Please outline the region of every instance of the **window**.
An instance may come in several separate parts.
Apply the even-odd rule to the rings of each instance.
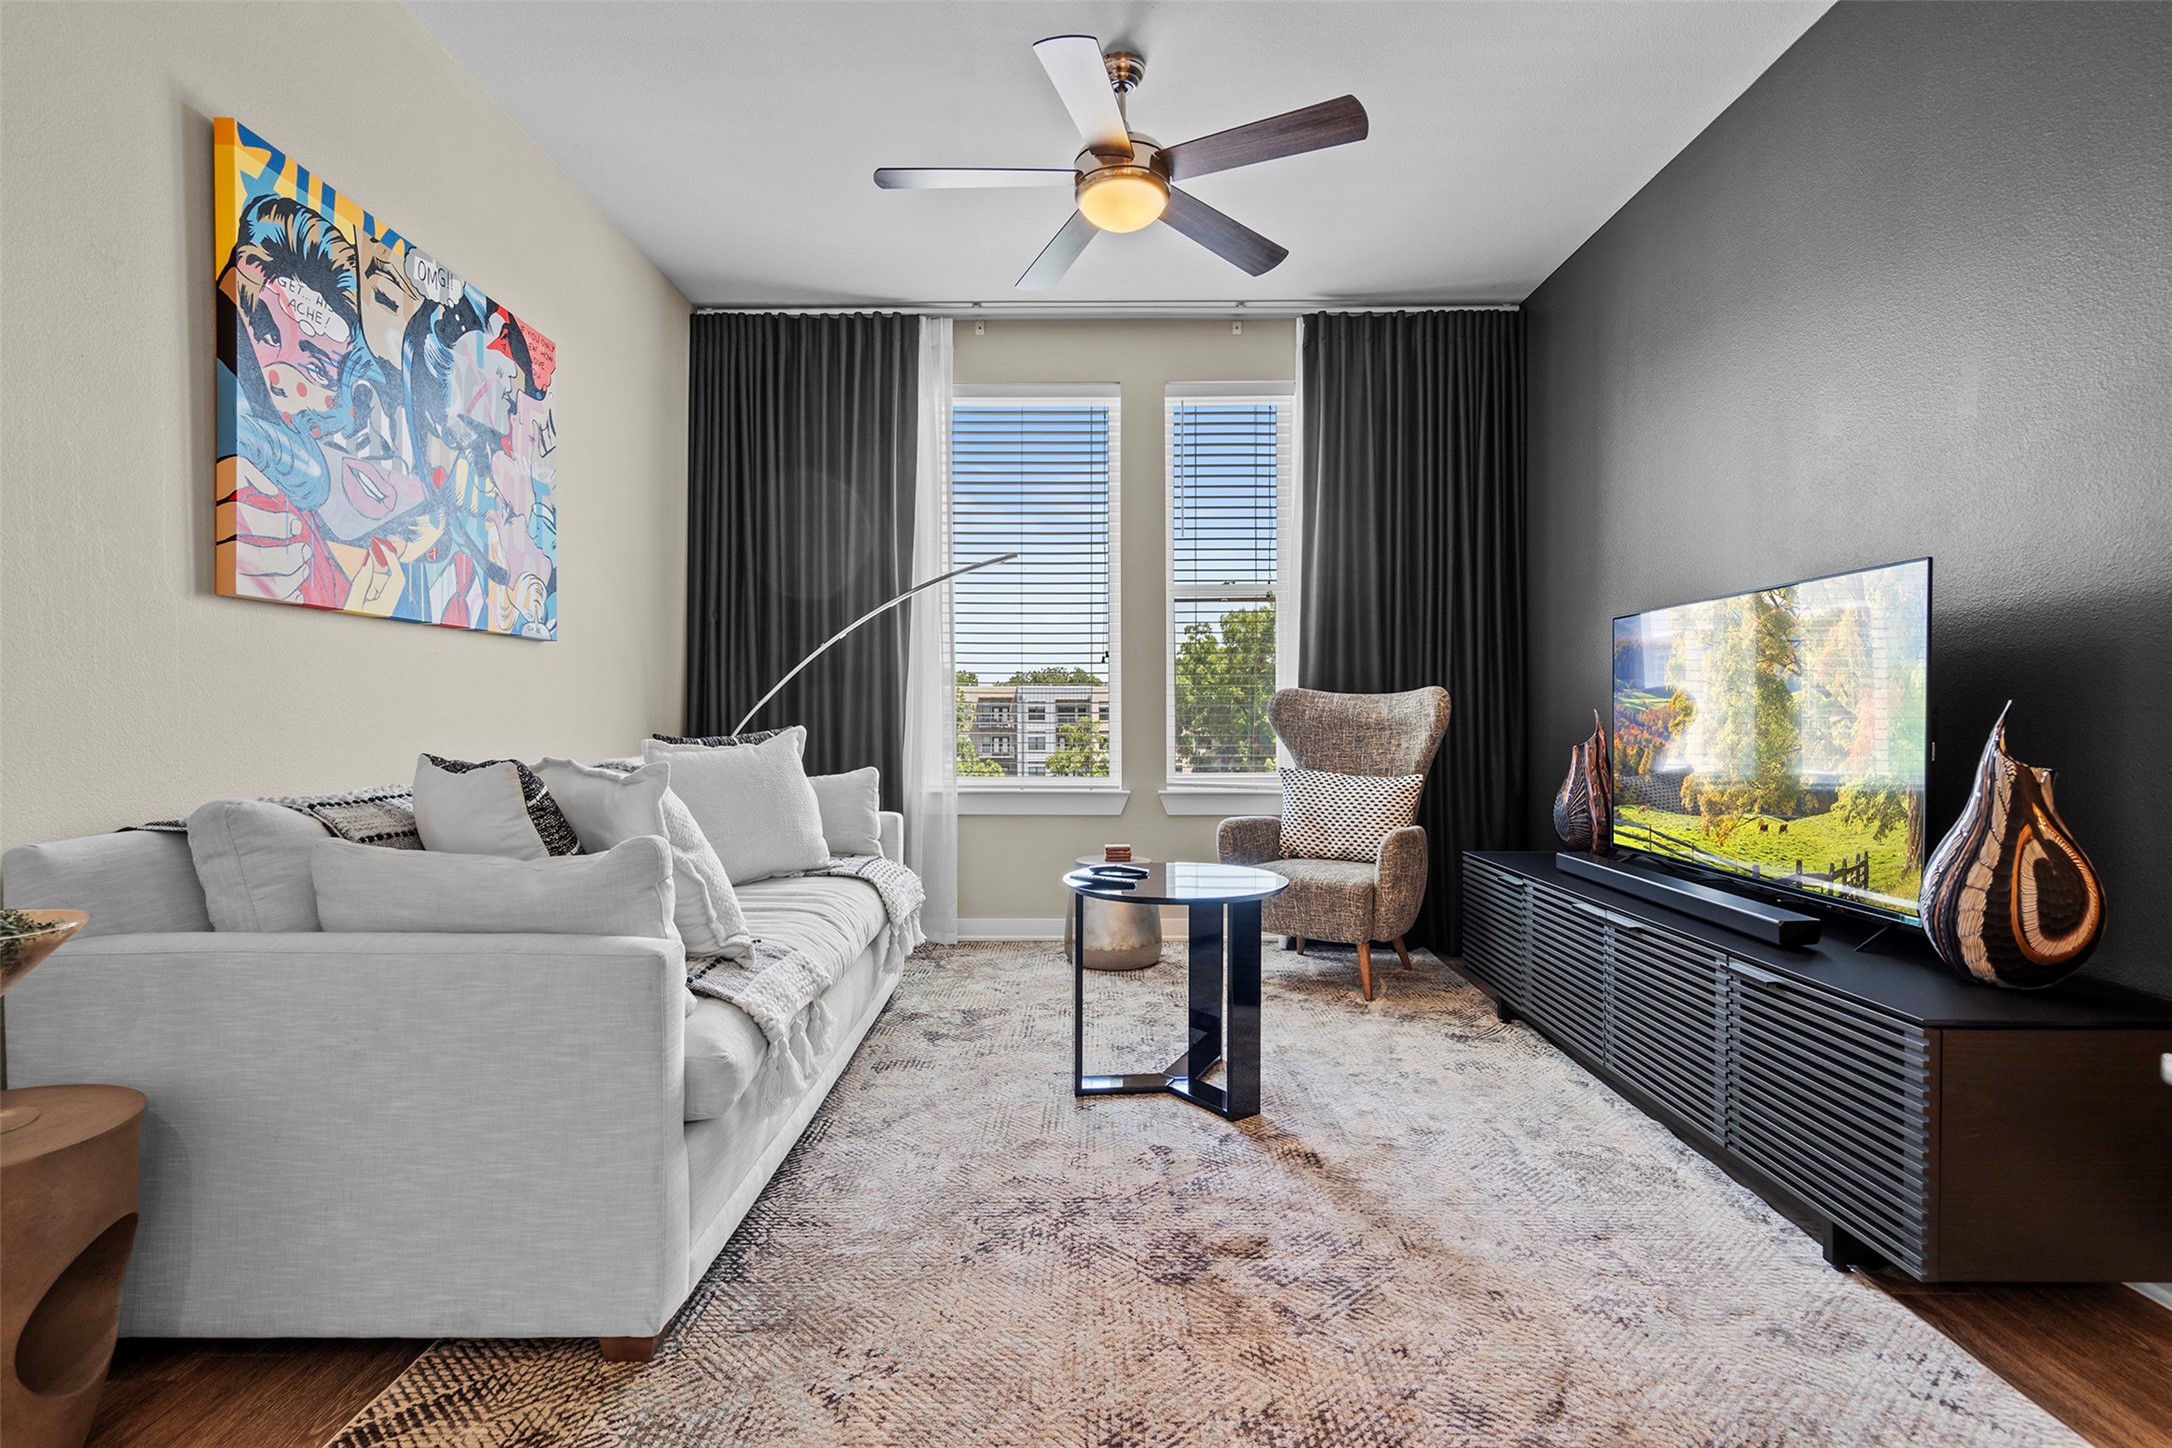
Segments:
[[[1274,775],[1278,755],[1266,708],[1287,668],[1277,632],[1287,632],[1288,618],[1278,618],[1278,595],[1288,540],[1281,525],[1294,489],[1291,464],[1291,395],[1255,383],[1239,387],[1196,384],[1171,386],[1167,404],[1170,504],[1169,581],[1170,633],[1168,768],[1171,783],[1256,783]]]
[[[1116,742],[1109,726],[1114,670],[1114,542],[1119,444],[1117,389],[1113,385],[1001,390],[960,385],[954,397],[952,431],[952,556],[960,564],[1009,551],[1021,555],[1014,563],[964,576],[955,584],[954,635],[959,696],[961,784],[989,789],[1026,775],[1075,788],[1110,784],[1118,772]],[[969,739],[974,730],[1031,726],[1016,748],[979,749]]]

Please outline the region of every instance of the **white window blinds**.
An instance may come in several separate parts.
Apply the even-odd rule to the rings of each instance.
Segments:
[[[974,721],[958,755],[963,776],[1107,777],[1111,771],[1107,704],[1114,672],[1112,628],[1112,554],[1119,440],[1116,396],[978,396],[960,388],[952,411],[952,556],[961,563],[1009,551],[1022,555],[1016,563],[968,575],[955,584],[955,649],[963,717]]]
[[[1276,766],[1275,739],[1265,711],[1277,685],[1276,606],[1282,571],[1280,522],[1290,477],[1291,399],[1288,395],[1197,394],[1172,387],[1168,403],[1170,653],[1168,763],[1170,779],[1272,775]]]

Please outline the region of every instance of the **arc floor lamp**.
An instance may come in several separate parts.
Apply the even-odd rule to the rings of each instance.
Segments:
[[[825,640],[776,682],[748,711],[731,732],[735,734],[743,733],[759,711],[788,683],[828,649],[874,618],[921,592],[969,573],[1018,558],[1020,554],[1013,552],[995,556],[955,568],[941,575],[915,584],[860,616]]]

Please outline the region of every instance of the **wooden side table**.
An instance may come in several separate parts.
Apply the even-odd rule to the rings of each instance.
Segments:
[[[119,1295],[136,1232],[141,1124],[147,1098],[135,1089],[106,1085],[53,1085],[0,1092],[0,1105],[24,1123],[0,1135],[0,1377],[0,1421],[5,1423],[8,1448],[78,1448],[88,1433],[117,1339]]]

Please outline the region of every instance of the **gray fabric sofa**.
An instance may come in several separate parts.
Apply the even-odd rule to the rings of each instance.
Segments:
[[[0,864],[7,904],[86,908],[90,925],[11,994],[5,1007],[9,1085],[112,1081],[146,1092],[140,1226],[122,1303],[123,1335],[210,1337],[601,1337],[609,1355],[643,1356],[689,1295],[821,1103],[896,986],[903,966],[875,891],[855,878],[803,877],[756,882],[738,891],[753,932],[850,961],[808,1014],[804,1061],[787,1061],[733,1005],[688,993],[679,942],[625,937],[214,932],[185,836],[132,831],[16,848]],[[902,818],[881,816],[881,844],[892,859],[902,854]]]

